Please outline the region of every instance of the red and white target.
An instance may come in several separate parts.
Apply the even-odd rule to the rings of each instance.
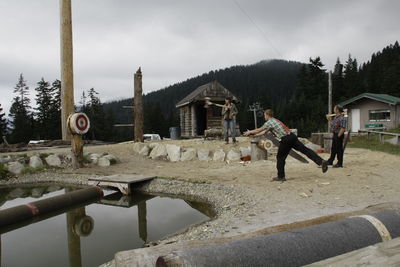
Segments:
[[[70,129],[73,134],[77,134],[82,135],[88,132],[88,131],[90,127],[90,123],[89,119],[86,114],[82,113],[74,113],[76,114],[71,114],[68,119],[68,124]]]

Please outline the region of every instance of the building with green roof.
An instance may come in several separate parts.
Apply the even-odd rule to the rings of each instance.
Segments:
[[[338,104],[348,110],[349,128],[353,132],[357,132],[361,129],[392,129],[400,126],[400,98],[385,94],[363,93]]]

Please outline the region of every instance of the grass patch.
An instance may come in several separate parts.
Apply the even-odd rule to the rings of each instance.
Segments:
[[[83,162],[86,164],[90,164],[92,162],[90,156],[91,155],[83,155]]]
[[[43,165],[35,168],[33,168],[29,166],[24,167],[21,172],[23,174],[34,174],[42,171],[49,170],[55,170],[62,169],[61,167],[55,166]]]
[[[395,133],[399,133],[400,135],[400,127],[386,131],[388,132]]]
[[[367,139],[367,136],[355,136],[351,138],[351,142],[349,142],[348,146],[354,148],[360,148],[369,149],[373,151],[379,151],[395,155],[399,155],[400,157],[400,146],[395,145],[387,143],[381,143],[379,140],[377,135],[371,135],[370,139]]]
[[[0,179],[8,179],[6,178],[10,177],[10,173],[7,168],[3,163],[0,163]]]

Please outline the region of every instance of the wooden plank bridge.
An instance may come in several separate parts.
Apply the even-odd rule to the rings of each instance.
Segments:
[[[122,194],[126,195],[130,195],[132,191],[132,185],[146,181],[149,181],[158,177],[154,176],[149,176],[134,174],[115,174],[117,175],[104,176],[100,177],[92,178],[89,179],[89,183],[92,185],[103,187],[111,187],[119,190]]]

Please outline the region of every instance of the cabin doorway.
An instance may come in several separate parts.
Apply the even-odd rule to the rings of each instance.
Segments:
[[[199,136],[203,136],[204,134],[204,132],[207,128],[207,109],[202,105],[196,105],[196,135]]]

